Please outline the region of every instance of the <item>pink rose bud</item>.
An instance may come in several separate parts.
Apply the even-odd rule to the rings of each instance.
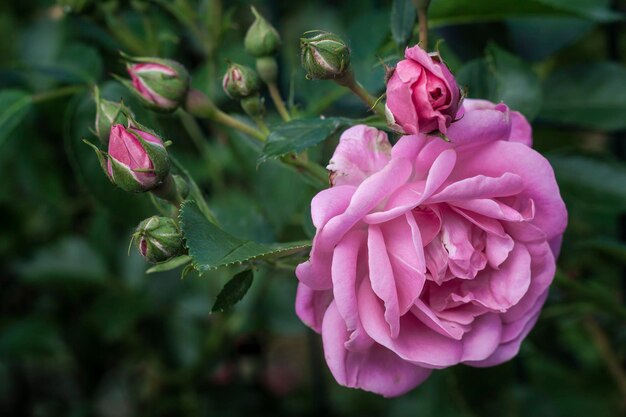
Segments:
[[[521,114],[510,111],[506,105],[467,99],[463,105],[463,117],[447,129],[451,142],[429,140],[425,134],[402,137],[392,148],[385,133],[368,126],[355,126],[343,133],[328,168],[333,172],[332,187],[317,194],[311,202],[312,223],[317,227],[309,260],[296,267],[299,283],[296,299],[296,314],[322,337],[325,361],[339,384],[370,391],[389,397],[401,395],[422,383],[435,370],[461,364],[478,367],[494,366],[512,359],[537,321],[548,294],[568,217],[550,162],[531,148],[531,127]]]
[[[108,147],[108,154],[103,154],[101,161],[106,172],[111,181],[126,191],[133,192],[143,192],[151,190],[160,185],[169,173],[169,161],[167,152],[161,139],[151,133],[132,127],[126,128],[120,123],[111,128]]]
[[[183,104],[189,88],[190,77],[186,69],[180,64],[174,61],[164,59],[152,58],[127,58],[131,61],[127,65],[127,70],[131,78],[131,82],[123,81],[132,91],[136,93],[143,103],[148,107],[154,110],[165,112],[170,112],[175,110]]]
[[[388,82],[386,92],[387,98],[386,107],[388,122],[391,127],[406,134],[446,132],[451,123],[455,121],[461,100],[461,93],[454,77],[440,57],[438,53],[428,53],[416,46],[405,50],[405,59],[399,62]]]

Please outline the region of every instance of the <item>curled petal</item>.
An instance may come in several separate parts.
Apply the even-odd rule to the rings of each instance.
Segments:
[[[333,302],[328,309],[324,318],[322,332],[325,358],[332,373],[339,384],[347,387],[358,388],[388,397],[393,397],[401,395],[421,384],[431,374],[430,370],[408,363],[386,348],[373,343],[369,348],[358,351],[353,351],[346,349],[345,344],[348,337],[348,331],[336,307]]]

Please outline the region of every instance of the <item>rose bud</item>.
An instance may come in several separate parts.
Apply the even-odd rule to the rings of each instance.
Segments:
[[[303,67],[307,73],[307,79],[321,79],[323,80],[339,78],[347,73],[350,68],[350,50],[342,39],[336,35],[328,32],[318,31],[313,31],[304,34],[305,37],[301,38],[301,58]]]
[[[182,234],[178,226],[174,220],[168,217],[152,216],[139,224],[133,237],[136,241],[139,252],[148,262],[155,263],[164,262],[176,256],[181,255],[184,251]]]
[[[108,155],[97,150],[101,163],[110,180],[115,184],[126,191],[133,192],[143,192],[151,190],[163,183],[169,172],[169,162],[168,155],[162,140],[153,134],[135,127],[126,128],[120,124],[116,124],[111,129],[108,147]]]
[[[94,92],[94,99],[96,106],[95,133],[103,144],[107,145],[108,143],[111,127],[116,124],[128,124],[128,119],[127,114],[130,114],[130,110],[121,102],[117,103],[102,98],[98,87],[95,87]]]
[[[245,48],[248,53],[256,57],[264,57],[274,55],[281,43],[280,36],[275,28],[253,7],[251,7],[252,12],[256,18],[254,22],[247,31],[244,41]]]
[[[408,134],[439,132],[445,134],[449,126],[456,118],[461,103],[462,95],[454,77],[437,52],[429,54],[419,47],[419,45],[405,50],[405,59],[400,61],[387,84],[386,97],[387,95],[386,110],[389,126],[403,133]]]
[[[156,111],[169,112],[176,110],[179,106],[183,104],[189,88],[190,78],[186,69],[180,64],[174,61],[170,60],[154,58],[128,58],[130,62],[127,65],[127,70],[131,78],[131,82],[122,80],[126,86],[136,93],[144,105]]]
[[[260,81],[258,75],[252,68],[235,63],[231,63],[224,76],[222,85],[225,92],[230,98],[241,99],[258,93],[260,89]]]

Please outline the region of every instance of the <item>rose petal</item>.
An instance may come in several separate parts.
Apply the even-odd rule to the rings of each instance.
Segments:
[[[358,185],[365,179],[374,173],[379,171],[389,162],[391,151],[391,146],[388,140],[386,133],[365,125],[357,125],[346,130],[341,136],[340,141],[327,168],[332,174],[332,185]]]
[[[328,309],[324,318],[322,333],[325,358],[330,370],[339,384],[347,387],[358,388],[388,397],[395,397],[403,394],[419,385],[430,375],[431,371],[406,362],[391,351],[375,343],[365,350],[355,352],[346,349],[345,344],[348,334],[346,327],[336,307],[333,302]]]

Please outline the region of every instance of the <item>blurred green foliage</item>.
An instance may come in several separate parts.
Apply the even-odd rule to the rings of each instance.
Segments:
[[[572,0],[433,0],[431,10],[432,38],[445,40],[438,47],[471,96],[502,100],[534,120],[535,146],[552,161],[571,217],[559,264],[561,271],[539,322],[515,360],[496,368],[478,369],[461,366],[435,373],[423,386],[394,401],[337,386],[324,365],[319,342],[296,318],[293,309],[296,281],[291,270],[256,270],[249,295],[231,312],[210,314],[215,297],[237,267],[181,277],[179,270],[146,275],[147,264],[133,252],[127,256],[127,244],[135,224],[154,213],[148,196],[125,194],[108,183],[90,149],[80,141],[90,134],[95,113],[88,88],[96,82],[109,100],[124,99],[142,121],[174,142],[172,152],[189,170],[204,191],[223,228],[237,237],[263,243],[304,240],[312,234],[307,208],[316,188],[274,160],[256,166],[260,148],[243,136],[178,116],[158,116],[143,109],[109,74],[124,74],[118,51],[178,59],[192,71],[194,87],[204,90],[226,111],[241,112],[220,90],[220,77],[229,59],[251,66],[255,62],[243,52],[243,36],[252,19],[248,1],[192,0],[61,0],[10,0],[0,3],[0,131],[0,268],[0,416],[266,416],[371,415],[400,416],[616,416],[625,414],[626,305],[626,37],[623,1]],[[307,81],[299,65],[298,40],[301,33],[312,28],[336,32],[350,42],[356,76],[371,92],[382,93],[384,66],[398,61],[403,45],[416,40],[404,1],[358,0],[258,1],[254,4],[277,27],[284,41],[280,55],[282,91],[303,115],[367,117],[364,106],[333,83]],[[332,139],[318,145],[310,155],[326,162],[336,142]],[[268,123],[279,123],[273,114]]]

